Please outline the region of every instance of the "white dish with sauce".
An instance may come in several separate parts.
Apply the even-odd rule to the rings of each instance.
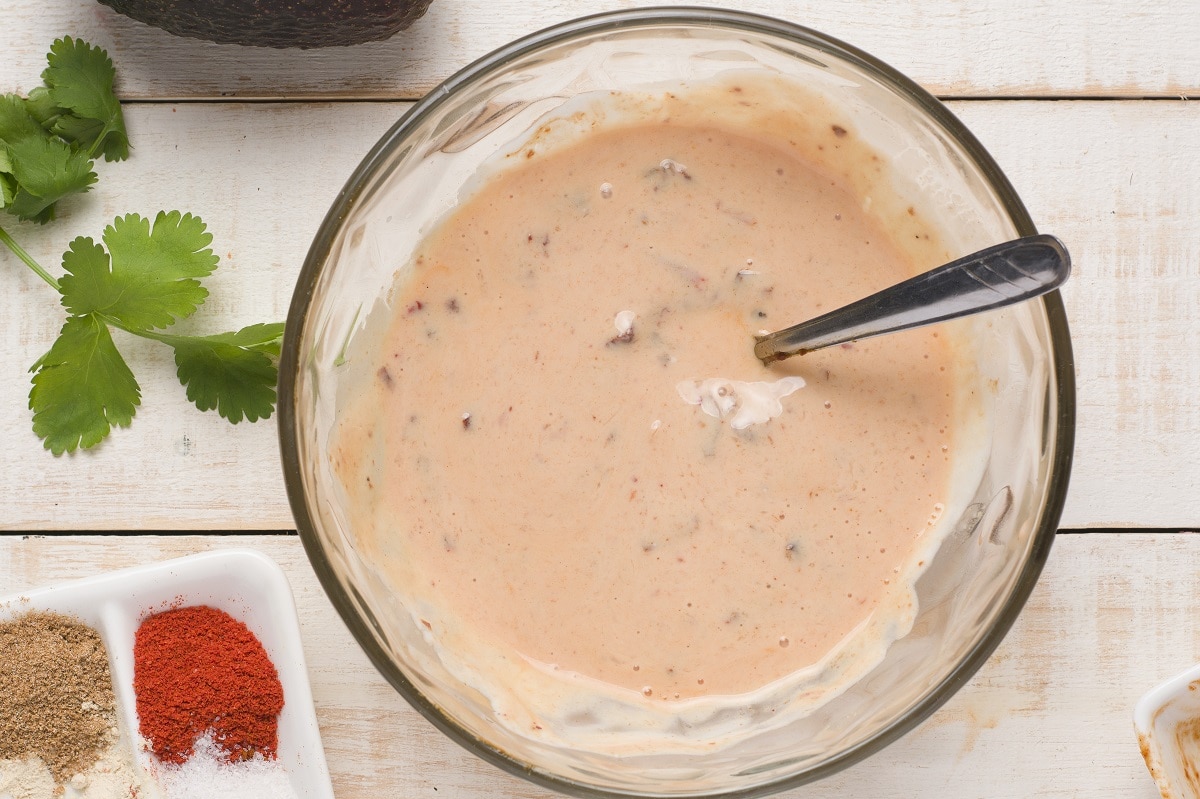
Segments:
[[[1143,758],[1164,799],[1200,799],[1200,665],[1196,665],[1155,687],[1140,698],[1134,708],[1134,724]]]
[[[278,671],[284,694],[284,706],[279,718],[277,762],[287,774],[294,793],[302,799],[332,799],[333,794],[316,718],[302,649],[296,607],[286,576],[276,563],[258,551],[230,548],[107,573],[68,583],[0,597],[0,619],[8,619],[29,611],[51,611],[71,616],[97,630],[108,652],[123,742],[130,749],[137,767],[152,775],[157,767],[139,735],[133,680],[133,651],[135,635],[141,621],[152,613],[176,607],[206,605],[222,610],[246,624],[259,640]],[[157,787],[155,779],[146,782]]]

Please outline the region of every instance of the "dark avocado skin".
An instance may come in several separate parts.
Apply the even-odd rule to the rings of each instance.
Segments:
[[[426,12],[431,0],[98,0],[102,3],[127,16],[177,35],[223,43],[280,48],[308,48],[351,45],[385,39],[408,27]]]

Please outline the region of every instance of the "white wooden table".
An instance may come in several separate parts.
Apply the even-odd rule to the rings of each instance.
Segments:
[[[1077,269],[1064,293],[1076,351],[1078,422],[1075,468],[1060,535],[1039,586],[1011,634],[972,682],[926,723],[888,750],[792,797],[1156,797],[1138,753],[1129,714],[1139,693],[1200,658],[1200,536],[1200,467],[1200,104],[1200,4],[1195,0],[822,0],[728,0],[729,5],[786,18],[849,41],[893,65],[948,101],[1004,168],[1042,230],[1057,233],[1071,248]],[[478,55],[552,22],[632,4],[597,0],[437,0],[416,27],[387,42],[347,49],[282,51],[222,46],[176,38],[125,19],[89,0],[8,0],[0,17],[0,92],[23,91],[37,83],[50,41],[67,33],[106,47],[116,63],[134,152],[127,164],[100,165],[100,186],[47,228],[4,223],[39,261],[54,268],[71,237],[98,234],[116,214],[182,208],[205,218],[223,262],[196,327],[210,331],[284,317],[295,277],[319,220],[356,162],[412,101]],[[27,368],[49,345],[62,321],[53,294],[6,252],[0,257],[0,593],[233,544],[257,547],[284,565],[297,596],[318,715],[338,798],[549,796],[474,759],[429,726],[371,669],[330,606],[303,555],[285,499],[274,423],[232,426],[187,404],[166,351],[123,340],[145,393],[135,422],[93,453],[54,459],[29,430]]]

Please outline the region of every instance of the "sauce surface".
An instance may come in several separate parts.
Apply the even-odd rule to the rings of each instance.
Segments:
[[[564,147],[514,152],[510,165],[484,182],[430,234],[393,289],[385,332],[359,359],[365,380],[340,417],[332,452],[362,548],[373,554],[436,640],[481,673],[495,652],[556,679],[573,679],[655,703],[747,693],[821,663],[877,616],[911,617],[911,581],[946,498],[954,440],[954,359],[951,345],[934,327],[883,337],[763,367],[752,355],[753,335],[817,315],[929,268],[895,245],[895,234],[840,175],[806,162],[779,137],[667,115],[651,122],[599,130]],[[854,134],[834,124],[818,132],[818,146],[835,148]],[[922,235],[907,218],[904,236]]]

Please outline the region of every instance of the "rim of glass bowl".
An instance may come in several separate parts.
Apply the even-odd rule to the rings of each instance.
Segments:
[[[681,6],[650,7],[585,16],[535,32],[498,49],[460,70],[421,99],[379,140],[353,172],[323,220],[299,274],[288,315],[280,362],[278,422],[285,483],[296,526],[312,567],[340,616],[376,668],[416,710],[448,737],[481,758],[514,775],[555,790],[580,797],[618,797],[642,795],[608,791],[542,772],[473,736],[430,702],[380,648],[325,555],[303,492],[296,425],[295,401],[301,338],[314,289],[340,227],[387,158],[426,117],[465,84],[528,53],[582,36],[640,27],[709,26],[786,38],[849,62],[906,97],[953,139],[988,181],[1021,236],[1037,233],[1031,218],[1006,177],[976,138],[942,103],[902,73],[857,48],[806,27],[762,15],[723,9]],[[1058,290],[1041,298],[1050,327],[1056,409],[1053,451],[1045,502],[1033,534],[1030,553],[992,627],[960,663],[902,717],[855,746],[805,771],[764,784],[708,795],[744,799],[785,790],[831,775],[881,750],[932,714],[972,677],[1004,638],[1029,596],[1046,562],[1065,500],[1073,456],[1075,416],[1074,365],[1065,310]]]

